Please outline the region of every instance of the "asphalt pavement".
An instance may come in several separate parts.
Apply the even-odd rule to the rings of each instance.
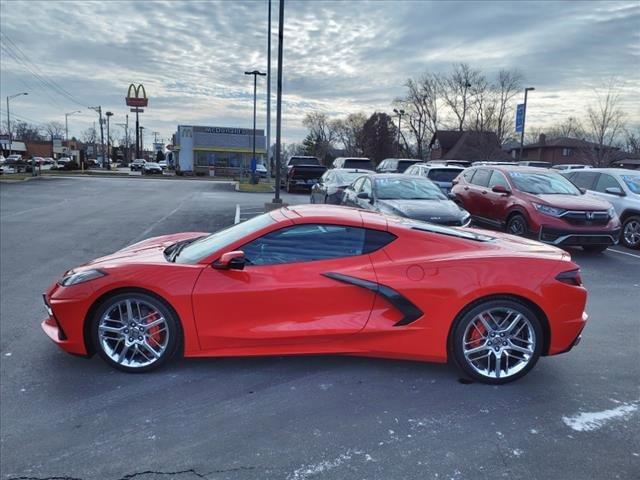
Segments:
[[[67,269],[147,237],[181,231],[213,231],[243,219],[258,213],[271,194],[246,194],[229,191],[214,182],[123,178],[46,178],[0,186],[0,470],[2,478],[129,479],[334,479],[636,479],[640,477],[640,302],[640,254],[619,248],[597,256],[573,251],[590,293],[588,308],[590,319],[581,344],[565,355],[543,358],[529,375],[515,383],[498,387],[462,382],[453,367],[426,363],[331,356],[179,360],[152,374],[125,374],[109,368],[97,357],[87,361],[61,352],[42,332],[39,324],[45,315],[40,294]],[[289,203],[307,202],[307,195],[283,195]]]

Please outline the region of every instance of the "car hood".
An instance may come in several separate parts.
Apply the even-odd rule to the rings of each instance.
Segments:
[[[537,199],[542,202],[551,206],[568,210],[606,210],[611,207],[609,202],[586,195],[573,195],[551,194],[543,194],[537,195],[529,194],[533,202]]]
[[[466,215],[466,211],[461,210],[454,202],[447,200],[396,200],[377,200],[376,205],[382,212],[391,210],[400,215],[415,219],[434,222],[438,222],[444,220],[460,219]]]
[[[135,243],[109,255],[104,256],[91,261],[81,267],[74,269],[76,271],[87,268],[108,267],[122,264],[137,263],[151,263],[166,262],[163,252],[168,246],[179,241],[201,237],[210,234],[205,232],[186,232],[182,233],[160,236],[151,238]]]

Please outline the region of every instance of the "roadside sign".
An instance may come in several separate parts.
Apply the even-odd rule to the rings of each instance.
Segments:
[[[524,105],[525,104],[518,104],[517,106],[516,113],[515,128],[515,132],[520,133],[522,133],[524,125],[525,110]]]
[[[130,112],[137,113],[143,113],[144,111],[144,109],[140,108],[132,108],[131,107]]]

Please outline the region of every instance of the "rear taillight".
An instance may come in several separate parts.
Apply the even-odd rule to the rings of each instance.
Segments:
[[[567,271],[559,273],[555,278],[559,281],[563,283],[575,286],[582,286],[582,281],[579,268],[573,270]]]

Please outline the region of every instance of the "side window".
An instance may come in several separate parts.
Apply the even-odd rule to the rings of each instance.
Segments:
[[[241,247],[244,252],[248,265],[271,265],[303,262],[361,255],[365,252],[365,243],[366,229],[357,227],[323,224],[304,224],[284,228],[267,234]]]
[[[366,178],[365,178],[361,188],[360,192],[364,192],[369,194],[370,197],[372,194],[372,188],[370,179]]]
[[[510,186],[502,173],[495,170],[494,170],[491,175],[490,180],[488,186],[490,188],[492,188],[497,185],[503,186],[507,188],[510,188]]]
[[[491,173],[491,170],[485,169],[478,169],[470,182],[475,185],[485,187],[488,185]]]
[[[595,180],[599,173],[593,172],[576,172],[575,176],[572,181],[577,187],[582,188],[589,189],[593,189],[593,184]]]
[[[464,180],[470,183],[471,183],[472,179],[474,175],[477,170],[475,169],[466,169],[462,174]]]
[[[357,193],[360,189],[365,179],[366,178],[362,177],[356,180],[353,185],[353,190]]]
[[[410,166],[405,172],[405,174],[411,175],[415,175],[416,166]]]
[[[329,170],[323,175],[321,179],[323,183],[331,183],[331,182],[333,178],[333,172]]]
[[[612,175],[601,173],[597,181],[595,186],[595,190],[602,193],[606,193],[606,188],[619,188],[622,190],[620,185],[616,179]]]

